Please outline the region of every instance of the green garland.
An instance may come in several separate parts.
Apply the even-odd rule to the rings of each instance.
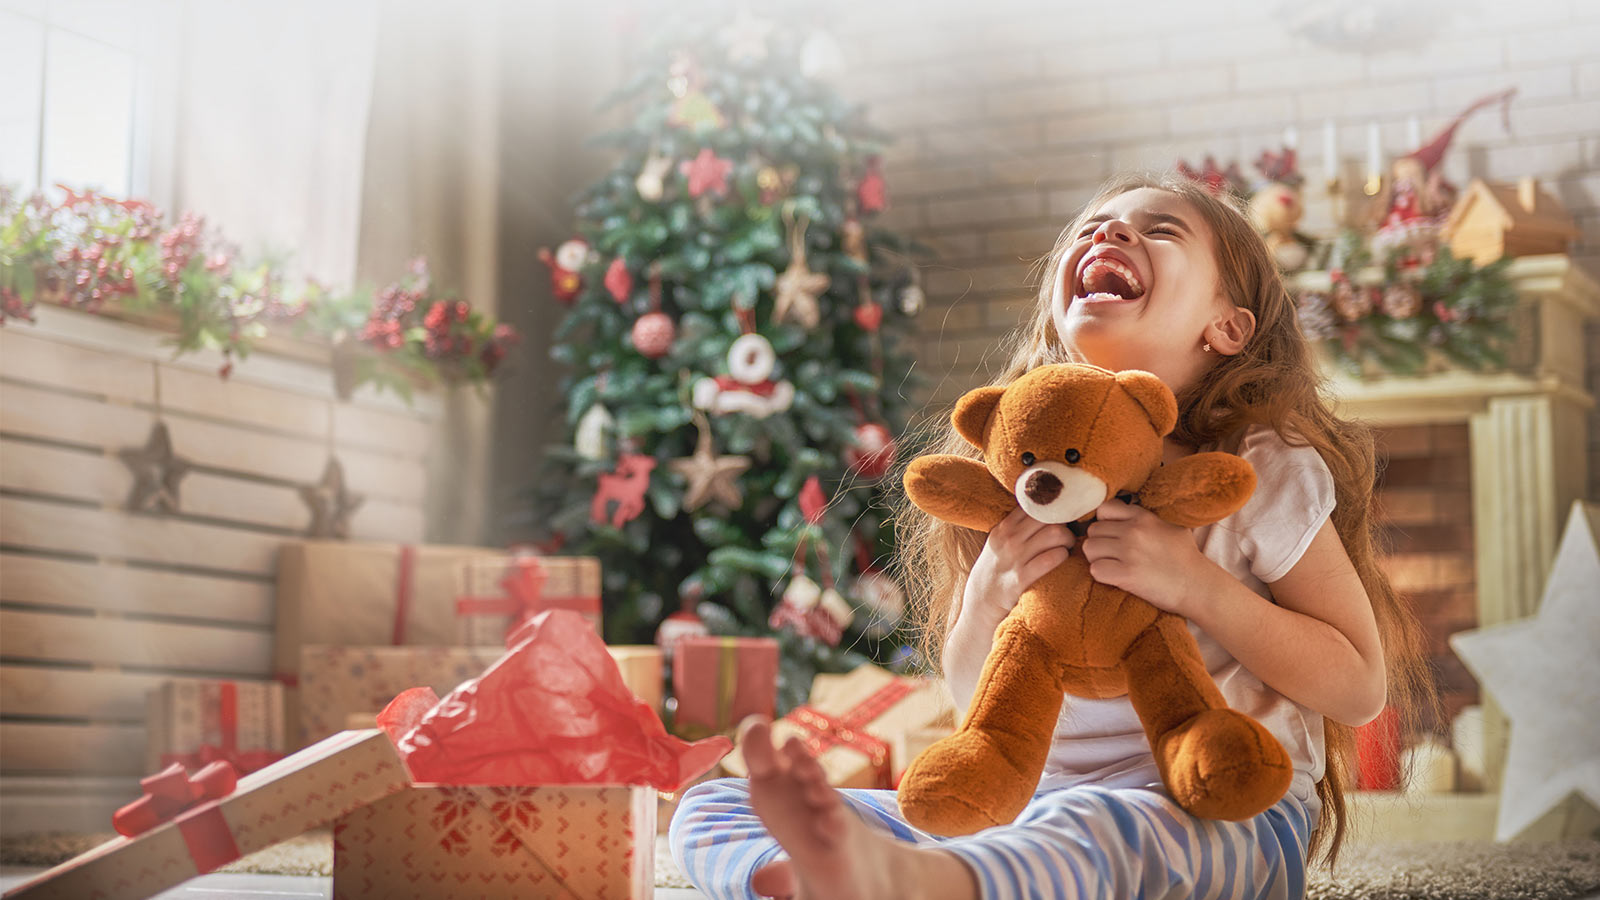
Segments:
[[[1462,368],[1479,371],[1505,366],[1505,352],[1514,334],[1509,320],[1518,300],[1506,274],[1509,257],[1479,268],[1469,259],[1457,259],[1445,245],[1419,258],[1416,248],[1402,245],[1388,248],[1379,268],[1381,281],[1361,277],[1375,268],[1365,234],[1347,229],[1336,239],[1332,256],[1341,263],[1332,269],[1332,287],[1294,290],[1301,327],[1307,338],[1324,346],[1341,369],[1356,377],[1369,377],[1376,372],[1412,376],[1433,367],[1438,359]]]
[[[52,204],[41,193],[28,197],[0,185],[0,320],[33,321],[33,306],[41,300],[90,312],[173,318],[177,355],[207,349],[223,353],[222,377],[275,328],[332,344],[341,395],[365,383],[409,397],[414,384],[486,382],[519,337],[514,329],[432,289],[424,262],[417,260],[399,281],[379,291],[338,293],[310,280],[291,294],[278,261],[246,262],[200,218],[188,212],[171,224],[147,201],[116,199],[59,185],[66,199]]]

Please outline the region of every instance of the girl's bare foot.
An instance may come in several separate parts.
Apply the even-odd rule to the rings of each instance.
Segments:
[[[976,881],[964,862],[949,853],[902,843],[864,823],[826,781],[825,773],[799,740],[792,737],[782,748],[774,748],[767,722],[751,722],[740,736],[740,748],[749,771],[750,796],[753,809],[790,858],[764,866],[752,876],[751,889],[764,896],[818,900],[869,900],[898,896],[972,898],[978,897]]]

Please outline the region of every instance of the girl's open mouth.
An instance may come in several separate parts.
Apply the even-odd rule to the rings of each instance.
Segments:
[[[1090,302],[1133,300],[1143,296],[1146,290],[1131,267],[1114,258],[1102,257],[1091,261],[1081,272],[1074,293],[1074,298]]]

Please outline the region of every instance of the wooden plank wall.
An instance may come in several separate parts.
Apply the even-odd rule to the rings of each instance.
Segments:
[[[270,674],[274,577],[278,544],[303,532],[311,518],[297,487],[320,480],[331,452],[341,461],[349,488],[366,498],[351,520],[354,540],[422,541],[427,457],[440,404],[426,395],[410,407],[396,397],[363,392],[347,403],[334,397],[330,371],[310,359],[259,353],[236,365],[230,380],[219,379],[215,353],[174,360],[165,335],[127,323],[51,307],[38,309],[39,323],[0,327],[0,832],[46,829],[107,830],[110,810],[136,795],[144,759],[144,694],[170,677],[264,678]],[[158,405],[177,454],[193,466],[180,485],[180,512],[174,515],[135,514],[123,508],[134,478],[116,451],[144,445],[157,418]]]

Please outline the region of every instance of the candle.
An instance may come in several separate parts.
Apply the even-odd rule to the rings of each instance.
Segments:
[[[1338,170],[1335,127],[1332,119],[1327,119],[1324,124],[1323,131],[1323,164],[1327,178],[1330,182],[1336,180],[1339,174]]]
[[[1381,148],[1379,126],[1376,121],[1370,121],[1368,128],[1367,178],[1369,182],[1375,181],[1381,177]]]
[[[1413,150],[1420,148],[1422,142],[1419,118],[1415,115],[1411,115],[1407,121],[1407,145]]]
[[[1292,150],[1297,148],[1298,138],[1297,129],[1292,125],[1285,127],[1283,138],[1283,144],[1285,148]]]

